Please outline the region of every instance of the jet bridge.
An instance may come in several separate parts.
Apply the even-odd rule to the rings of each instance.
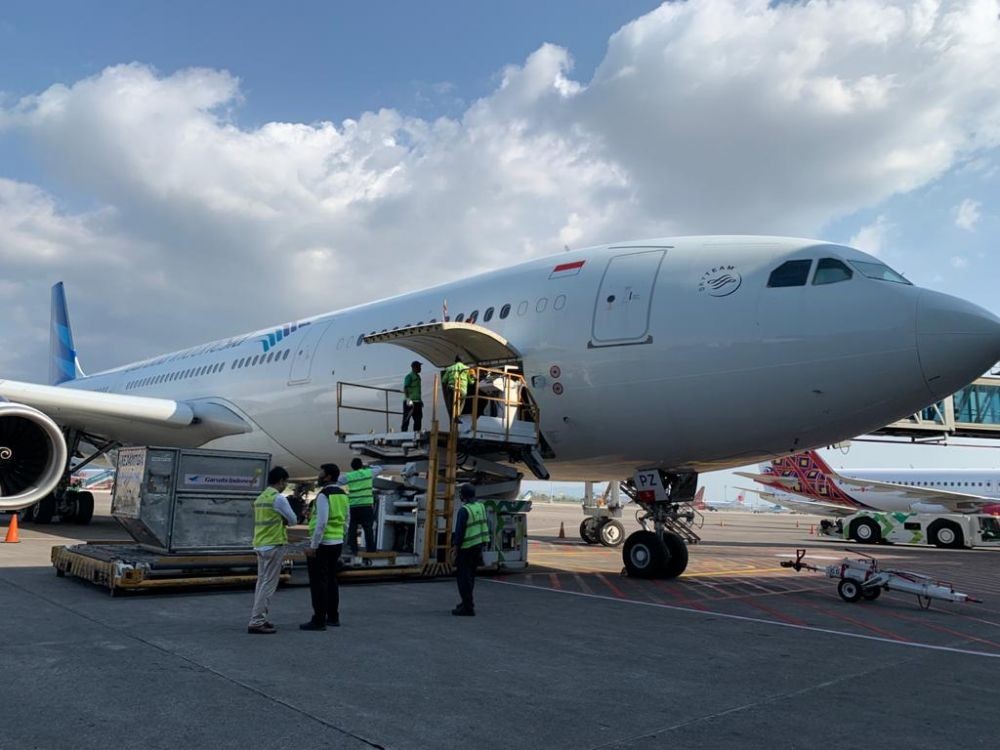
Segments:
[[[457,508],[457,487],[466,481],[476,487],[477,497],[486,505],[491,535],[484,552],[484,566],[495,569],[517,569],[527,566],[527,514],[531,501],[518,500],[523,464],[538,478],[548,478],[542,457],[539,411],[522,374],[519,353],[504,338],[487,329],[468,323],[441,322],[404,328],[365,336],[364,343],[400,345],[438,368],[448,367],[458,357],[472,369],[474,384],[467,399],[455,395],[454,403],[443,404],[439,376],[434,377],[429,429],[404,432],[392,430],[391,419],[400,413],[391,409],[389,404],[402,395],[396,390],[344,382],[338,383],[338,438],[357,453],[388,469],[375,483],[378,502],[376,530],[377,551],[345,558],[346,574],[440,575],[452,571],[451,533]],[[343,429],[367,423],[369,431]]]
[[[928,407],[915,414],[877,430],[872,434],[908,438],[914,441],[943,441],[949,437],[991,439],[1000,439],[1000,364],[993,372],[977,379],[951,396]]]

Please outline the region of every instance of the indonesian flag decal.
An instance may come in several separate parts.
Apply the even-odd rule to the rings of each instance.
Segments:
[[[549,279],[563,278],[576,275],[582,270],[586,260],[579,260],[579,261],[563,263],[556,266],[549,275]]]

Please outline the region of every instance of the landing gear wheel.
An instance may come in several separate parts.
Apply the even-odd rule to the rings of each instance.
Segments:
[[[655,532],[644,530],[632,533],[626,540],[623,549],[623,560],[628,576],[639,578],[653,578],[660,574],[665,565],[668,553],[665,544]]]
[[[37,502],[34,508],[32,519],[33,523],[44,524],[50,524],[55,514],[56,506],[55,496],[48,495]]]
[[[881,540],[881,534],[879,526],[872,519],[862,518],[857,520],[851,525],[850,536],[854,541],[865,544],[878,544]]]
[[[855,580],[845,578],[840,581],[838,585],[838,593],[845,602],[853,603],[859,601],[863,594],[862,586]]]
[[[862,596],[865,601],[872,601],[876,600],[880,596],[882,592],[881,588],[871,588],[863,590]]]
[[[681,537],[676,534],[666,531],[663,535],[663,541],[668,552],[668,558],[660,572],[659,577],[670,579],[678,577],[685,571],[688,564],[688,549],[686,544]]]
[[[599,543],[596,518],[587,518],[581,523],[579,531],[581,537],[586,543],[591,545]]]
[[[598,532],[599,541],[603,546],[610,547],[615,547],[621,544],[625,537],[624,528],[620,522],[612,519],[607,521],[599,527]]]
[[[94,498],[91,492],[77,492],[75,499],[75,509],[72,518],[72,522],[82,525],[88,525],[93,517],[94,507]]]

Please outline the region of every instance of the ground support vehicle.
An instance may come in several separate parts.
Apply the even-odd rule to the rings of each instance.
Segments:
[[[988,546],[1000,546],[1000,517],[984,514],[897,512],[884,512],[864,510],[840,519],[820,521],[820,535],[847,539],[870,544],[883,543],[928,544],[944,548],[966,548]]]
[[[796,571],[807,570],[824,573],[828,578],[838,579],[838,593],[845,602],[854,603],[862,600],[873,601],[879,597],[883,591],[896,591],[916,595],[920,608],[928,609],[933,600],[981,603],[977,598],[955,591],[951,584],[933,579],[923,574],[905,570],[882,569],[876,559],[870,556],[859,559],[844,558],[840,562],[822,567],[813,565],[804,561],[807,550],[798,548],[795,561],[782,561],[780,566],[791,568]]]

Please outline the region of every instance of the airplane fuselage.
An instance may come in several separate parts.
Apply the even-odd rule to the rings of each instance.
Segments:
[[[942,338],[952,318],[971,320],[983,312],[967,303],[904,283],[871,278],[857,270],[841,283],[814,284],[820,259],[877,264],[875,258],[850,248],[813,241],[776,238],[700,237],[629,243],[569,252],[451,283],[208,344],[67,382],[64,387],[221,404],[254,426],[251,432],[211,440],[212,447],[269,452],[296,476],[311,476],[322,461],[347,462],[350,450],[336,439],[338,381],[399,389],[414,354],[395,345],[362,343],[362,335],[442,319],[445,302],[451,321],[475,315],[477,324],[498,332],[520,352],[522,369],[541,410],[541,429],[555,457],[546,463],[555,479],[617,479],[637,467],[705,471],[741,465],[855,436],[910,414],[958,388],[996,360],[996,340],[977,335],[963,348]],[[136,426],[121,436],[130,443],[184,444],[184,432]],[[791,260],[812,261],[806,283],[786,287],[768,286],[776,269]],[[357,412],[339,415],[343,432],[383,431],[384,416]],[[433,370],[424,368],[424,402],[430,407]],[[380,394],[370,404],[385,404]]]

